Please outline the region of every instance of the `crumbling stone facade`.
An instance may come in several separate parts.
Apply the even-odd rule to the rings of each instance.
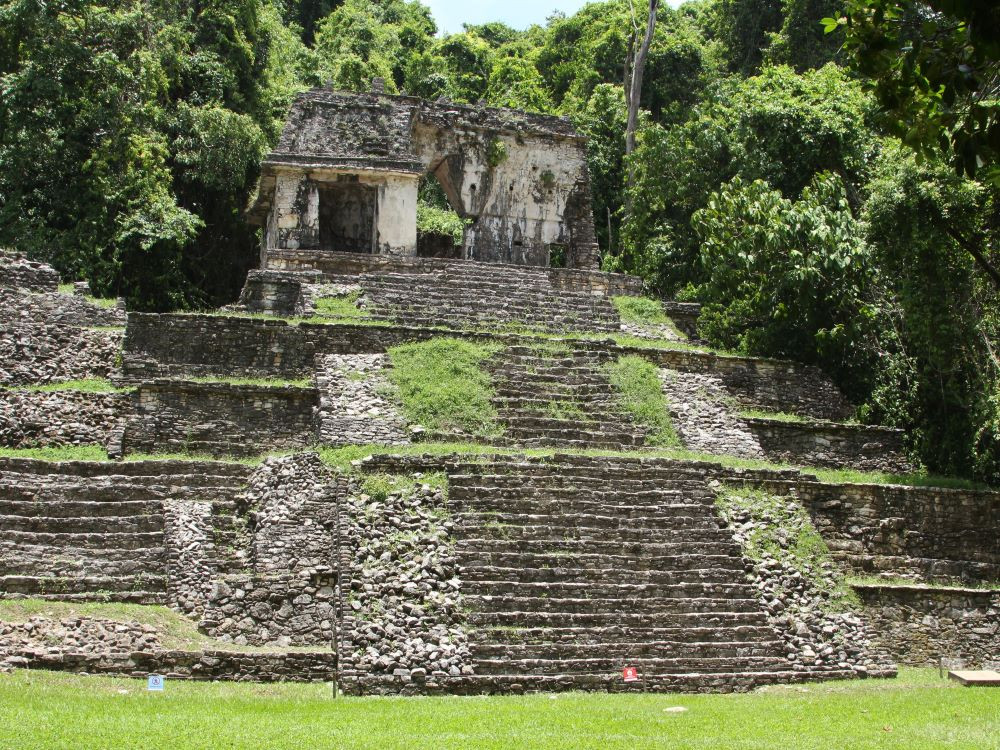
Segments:
[[[282,249],[314,251],[318,255],[331,251],[412,256],[417,254],[416,208],[419,179],[431,173],[439,180],[453,208],[470,222],[464,236],[461,258],[524,265],[547,266],[553,253],[564,257],[569,268],[596,268],[597,256],[584,140],[565,118],[377,93],[353,94],[316,89],[298,95],[276,148],[264,159],[259,186],[248,216],[263,227],[263,267],[272,251]]]

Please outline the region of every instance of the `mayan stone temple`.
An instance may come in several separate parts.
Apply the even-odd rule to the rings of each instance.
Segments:
[[[852,422],[853,407],[825,373],[802,364],[713,353],[697,337],[698,304],[645,299],[640,279],[598,271],[584,140],[565,119],[379,93],[357,95],[318,89],[298,95],[276,149],[266,157],[247,220],[261,227],[260,261],[234,305],[208,314],[148,314],[92,297],[86,285],[62,286],[54,269],[11,251],[0,254],[0,442],[6,448],[93,447],[93,461],[0,457],[0,599],[44,599],[52,608],[24,620],[0,621],[0,666],[184,679],[334,681],[347,694],[502,693],[567,690],[727,692],[770,684],[896,674],[897,664],[990,666],[1000,652],[1000,593],[981,584],[1000,580],[1000,493],[870,482],[864,472],[908,472],[900,431]],[[424,249],[417,237],[417,187],[431,174],[467,227],[460,243]],[[165,606],[185,636],[141,615]],[[103,604],[136,604],[127,616]]]

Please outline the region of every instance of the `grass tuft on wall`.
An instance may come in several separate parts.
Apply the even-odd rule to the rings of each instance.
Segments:
[[[491,400],[494,394],[490,376],[483,365],[486,360],[501,350],[500,345],[480,344],[453,338],[440,337],[421,342],[403,344],[387,350],[392,364],[387,376],[396,388],[407,420],[434,432],[461,433],[483,438],[498,437],[503,433]]]
[[[662,390],[658,368],[652,363],[638,355],[625,355],[605,366],[608,379],[615,388],[620,405],[637,423],[648,430],[647,444],[651,446],[680,448],[681,442],[671,420],[668,401]]]

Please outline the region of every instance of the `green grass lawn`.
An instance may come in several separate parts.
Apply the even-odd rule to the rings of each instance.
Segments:
[[[900,679],[779,687],[742,695],[620,695],[571,693],[514,697],[332,698],[330,686],[167,682],[164,694],[147,694],[144,681],[22,671],[0,676],[0,748],[43,750],[54,748],[154,748],[158,750],[187,750],[191,748],[251,748],[261,750],[340,748],[441,748],[562,749],[665,748],[823,750],[958,748],[988,750],[1000,748],[1000,690],[965,688],[939,678],[935,670],[904,670]],[[664,710],[678,705],[689,710],[680,714]]]

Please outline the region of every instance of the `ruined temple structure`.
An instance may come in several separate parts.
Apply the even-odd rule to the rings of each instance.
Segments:
[[[279,147],[265,165],[255,213],[266,225],[263,267],[250,272],[238,304],[207,314],[126,312],[121,302],[93,300],[85,282],[63,287],[55,269],[12,252],[0,255],[0,600],[0,667],[193,679],[334,681],[347,694],[514,693],[557,690],[724,692],[813,680],[892,676],[898,663],[924,665],[951,658],[967,666],[995,667],[1000,645],[1000,491],[888,483],[875,472],[910,472],[902,430],[852,421],[853,407],[825,373],[807,365],[710,351],[697,338],[698,305],[645,299],[640,279],[595,270],[581,140],[559,119],[380,95],[356,96],[315,91],[300,96]],[[398,380],[399,351],[435,349],[448,355],[471,346],[483,351],[476,372],[489,431],[414,410]],[[413,257],[416,181],[432,169],[471,224],[460,258]],[[170,607],[188,633],[181,641],[153,605]],[[645,407],[637,411],[628,384],[641,378]],[[546,263],[561,242],[568,268]]]
[[[265,158],[257,192],[247,216],[262,227],[262,266],[268,266],[268,254],[277,249],[323,252],[332,251],[415,257],[418,253],[416,220],[418,185],[423,175],[435,175],[455,211],[469,222],[462,246],[451,253],[454,258],[545,267],[553,258],[571,268],[596,269],[598,259],[593,227],[584,137],[577,134],[566,118],[378,93],[354,94],[315,89],[298,95],[275,150]]]

